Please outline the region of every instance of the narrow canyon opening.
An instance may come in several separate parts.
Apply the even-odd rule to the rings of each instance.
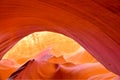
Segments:
[[[61,65],[65,65],[70,63],[75,65],[73,70],[78,70],[73,74],[72,72],[72,78],[75,79],[88,79],[92,80],[97,79],[110,79],[117,78],[117,75],[109,71],[100,63],[87,51],[78,43],[74,40],[62,34],[48,31],[42,31],[40,32],[35,32],[27,36],[22,39],[14,46],[5,54],[0,62],[0,79],[3,80],[7,79],[10,75],[19,69],[19,67],[26,63],[28,61],[35,58],[36,56],[42,54],[40,53],[49,48],[50,48],[50,54],[55,58],[53,58],[50,60],[48,60],[52,63],[60,64]],[[70,76],[66,76],[64,75],[64,78],[70,78]],[[65,74],[68,71],[63,71],[63,73],[61,74]],[[68,69],[72,66],[67,66],[66,69]],[[30,73],[29,70],[28,73]],[[69,74],[70,73],[66,74],[69,75]],[[46,58],[49,56],[45,57]],[[47,67],[49,67],[48,65]],[[35,77],[34,75],[33,77]]]
[[[12,48],[4,55],[2,59],[13,59],[18,62],[16,63],[22,64],[26,62],[28,60],[39,54],[41,52],[47,48],[52,48],[51,50],[52,54],[56,57],[64,56],[65,59],[66,57],[66,59],[78,54],[82,55],[81,56],[85,54],[88,58],[87,60],[87,58],[82,60],[76,60],[75,63],[78,64],[87,62],[92,61],[92,62],[96,62],[96,60],[80,45],[74,40],[62,34],[48,31],[42,31],[40,32],[35,32],[27,36],[22,39]],[[83,61],[84,60],[86,61]],[[82,62],[79,62],[80,61]]]

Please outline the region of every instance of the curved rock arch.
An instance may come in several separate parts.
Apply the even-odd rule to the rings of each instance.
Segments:
[[[111,5],[110,3],[104,3],[108,0],[104,0],[103,3],[97,2],[97,0],[91,1],[93,0],[84,0],[78,1],[80,0],[74,0],[68,1],[62,0],[58,1],[52,0],[47,1],[43,0],[37,1],[39,0],[31,0],[33,1],[26,0],[22,1],[12,0],[10,1],[6,0],[2,0],[0,4],[0,54],[0,58],[18,41],[25,36],[33,32],[38,31],[42,31],[44,30],[58,32],[66,35],[72,38],[82,45],[87,51],[88,51],[99,61],[107,68],[111,71],[119,75],[120,75],[120,67],[119,69],[120,63],[119,64],[120,58],[120,44],[119,46],[120,41],[120,37],[119,35],[120,29],[119,24],[120,26],[119,7],[118,8],[118,9],[115,7],[120,5],[116,4],[120,1],[113,2],[117,6],[112,5],[112,10],[108,9]],[[108,4],[108,6],[104,6],[104,4]],[[113,0],[109,1],[110,2]]]

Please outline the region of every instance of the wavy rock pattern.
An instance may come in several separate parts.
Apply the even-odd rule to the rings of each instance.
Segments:
[[[120,38],[119,34],[120,30],[120,1],[118,0],[103,0],[101,1],[95,0],[48,0],[50,1],[44,0],[21,0],[23,1],[14,0],[8,1],[10,0],[1,0],[0,5],[0,58],[2,58],[5,53],[18,41],[25,36],[36,31],[51,31],[61,33],[66,35],[72,38],[82,45],[87,51],[88,51],[100,62],[108,69],[113,72],[119,75],[120,75],[120,67],[119,69],[120,63]]]

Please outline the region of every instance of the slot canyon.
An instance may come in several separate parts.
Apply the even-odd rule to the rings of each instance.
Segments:
[[[0,0],[0,80],[58,80],[120,80],[120,40],[120,0]]]

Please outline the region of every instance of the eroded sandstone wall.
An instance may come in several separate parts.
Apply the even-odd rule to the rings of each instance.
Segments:
[[[120,67],[119,69],[120,63],[120,38],[119,34],[120,30],[120,1],[118,0],[89,0],[9,0],[1,0],[0,3],[0,58],[18,41],[25,36],[36,31],[52,31],[62,33],[74,39],[79,43],[87,50],[99,61],[107,68],[113,72],[119,75],[120,75]]]

